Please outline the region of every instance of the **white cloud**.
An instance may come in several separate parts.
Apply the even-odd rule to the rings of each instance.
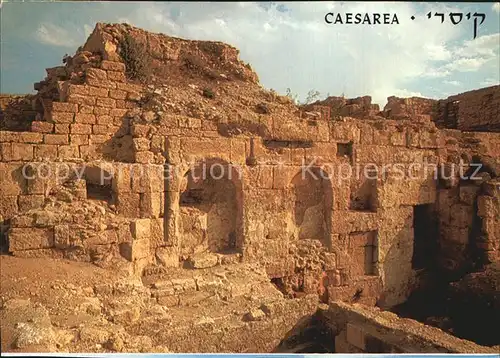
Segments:
[[[498,79],[490,78],[488,78],[486,79],[480,83],[482,87],[483,86],[487,87],[491,86],[498,85],[500,84],[500,79],[496,78]]]
[[[432,44],[425,44],[424,47],[424,51],[426,51],[429,57],[429,60],[440,61],[444,61],[449,60],[452,56],[452,52],[447,49],[444,45]]]
[[[433,78],[441,78],[449,76],[451,73],[450,71],[444,68],[438,68],[440,69],[432,68],[428,68],[423,74],[422,72],[422,77]]]
[[[482,70],[498,60],[498,34],[480,36],[474,40],[466,41],[461,40],[462,36],[469,38],[470,30],[467,26],[453,26],[450,22],[430,21],[424,16],[428,11],[441,12],[461,11],[452,4],[422,3],[424,10],[419,10],[410,2],[385,3],[381,2],[340,2],[214,3],[172,3],[113,4],[104,3],[90,6],[102,6],[98,21],[109,22],[126,22],[153,32],[161,32],[167,35],[190,39],[222,41],[239,48],[242,60],[250,63],[259,76],[263,85],[283,93],[288,86],[303,99],[309,90],[314,89],[326,94],[339,95],[343,93],[351,97],[368,94],[372,96],[375,103],[384,104],[389,95],[422,95],[422,93],[408,91],[421,79],[437,79],[451,76],[456,73]],[[326,12],[353,13],[397,13],[400,25],[329,25],[324,22]],[[75,45],[69,34],[88,33],[88,29],[50,27],[43,22],[38,38],[45,43],[60,46],[81,45],[85,39],[82,35]],[[411,15],[417,15],[414,21],[410,20]],[[489,72],[488,77],[497,75]]]
[[[422,93],[413,91],[410,91],[406,89],[399,89],[395,91],[394,95],[398,97],[425,97]]]
[[[473,40],[467,40],[452,47],[449,51],[443,52],[449,55],[447,63],[436,68],[429,68],[427,72],[422,76],[438,78],[446,77],[455,72],[470,72],[477,71],[486,67],[491,64],[498,69],[499,54],[500,48],[500,33],[479,36]],[[439,53],[440,50],[435,51]]]
[[[75,37],[71,36],[69,31],[63,28],[58,26],[51,23],[42,23],[38,28],[35,34],[38,41],[45,44],[50,45],[61,47],[74,47],[78,46]]]
[[[442,81],[446,84],[453,86],[461,86],[461,82],[454,80],[444,80],[446,81]]]
[[[498,12],[496,13],[500,13],[500,2],[495,2],[497,3],[494,3],[492,7],[493,11]]]
[[[464,42],[460,47],[456,49],[454,54],[458,56],[483,56],[488,58],[497,57],[500,49],[500,33],[494,33],[496,34],[485,35],[475,38],[477,39],[464,41]]]
[[[466,72],[475,71],[482,67],[486,63],[488,62],[488,59],[481,57],[474,58],[460,58],[446,65],[445,68],[451,71]]]

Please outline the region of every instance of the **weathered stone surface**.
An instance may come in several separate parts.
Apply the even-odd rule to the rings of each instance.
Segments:
[[[39,249],[43,249],[53,247],[54,243],[54,230],[49,228],[13,228],[8,232],[9,242],[9,250],[13,252],[25,250]]]
[[[37,94],[19,99],[1,96],[0,141],[0,241],[19,259],[50,257],[80,261],[117,273],[141,278],[141,282],[116,285],[107,282],[92,291],[69,289],[60,306],[75,305],[56,318],[63,331],[59,349],[132,352],[171,349],[175,351],[272,351],[304,314],[312,314],[318,302],[350,301],[390,308],[404,302],[437,267],[454,277],[500,260],[498,165],[500,142],[497,133],[463,132],[442,127],[497,131],[494,107],[498,96],[497,86],[440,100],[390,97],[382,112],[369,96],[354,98],[332,97],[304,106],[296,106],[291,99],[259,87],[256,73],[238,59],[237,50],[219,42],[191,41],[146,32],[130,26],[99,24],[76,54],[65,59],[64,65],[47,69],[47,78],[36,85]],[[399,343],[378,336],[368,320],[352,320],[335,336],[339,349],[358,353],[372,350],[374,343],[382,350],[400,349],[401,333],[389,332],[400,339]],[[137,82],[123,47],[128,39],[143,49],[145,78]],[[462,160],[469,171],[477,161],[483,164],[479,180],[460,180],[456,165]],[[405,344],[434,352],[436,348],[424,329],[418,328],[416,343]],[[92,173],[92,168],[104,168],[108,180],[100,182]],[[321,178],[300,178],[307,165]],[[35,168],[45,167],[48,175],[29,178]],[[425,252],[430,261],[418,266],[419,252]],[[29,172],[23,174],[24,163],[32,161]],[[443,172],[425,171],[427,163]],[[55,301],[61,289],[53,289]]]

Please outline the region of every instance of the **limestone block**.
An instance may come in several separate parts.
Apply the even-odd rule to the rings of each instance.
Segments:
[[[133,262],[148,258],[150,255],[150,246],[149,239],[135,239],[131,242],[121,243],[119,247],[120,249],[120,253],[123,257],[129,261]]]
[[[69,160],[80,157],[80,149],[78,145],[60,145],[62,146],[58,146],[58,158],[65,160]]]
[[[150,151],[142,151],[134,153],[135,162],[143,164],[150,164],[154,163],[154,153]]]
[[[330,138],[334,141],[338,141],[349,142],[351,141],[356,144],[360,142],[360,130],[357,125],[353,122],[330,122]]]
[[[9,251],[12,252],[25,250],[40,249],[50,248],[54,246],[54,228],[11,228],[8,233],[9,245]]]
[[[133,144],[134,150],[138,151],[149,151],[150,147],[150,140],[146,138],[133,138]]]
[[[273,166],[269,165],[258,165],[260,166],[245,168],[246,169],[243,174],[244,186],[246,187],[250,187],[268,189],[272,189],[273,185]]]
[[[131,222],[131,232],[134,239],[135,240],[139,240],[143,239],[148,241],[149,242],[151,235],[151,220],[149,219],[137,219]]]
[[[180,157],[181,149],[181,142],[179,137],[166,137],[165,144],[165,152],[166,162],[167,162],[173,165],[179,164],[181,161],[181,155]]]
[[[180,139],[181,153],[182,158],[187,161],[194,160],[200,160],[206,158],[218,158],[230,162],[231,150],[231,139],[227,138],[216,138],[218,139],[206,138],[186,137]]]
[[[150,193],[152,192],[140,193],[140,214],[141,218],[156,218],[160,217],[161,205],[161,196],[164,195],[163,192],[158,192]]]
[[[112,190],[119,195],[123,193],[131,193],[131,176],[130,174],[131,170],[131,166],[127,165],[120,165],[115,172],[114,179],[112,182]]]
[[[94,68],[91,68],[87,69],[85,74],[86,79],[104,80],[107,79],[107,73],[105,70],[101,69]]]
[[[78,105],[74,103],[60,102],[52,102],[51,105],[51,110],[55,112],[59,112],[76,113],[78,112]]]
[[[104,70],[113,71],[117,71],[124,72],[125,70],[125,64],[121,62],[119,62],[103,60],[101,63],[101,68]]]
[[[93,114],[80,114],[80,113],[75,115],[75,123],[78,124],[95,124],[96,122],[96,116]],[[87,133],[83,133],[81,134],[85,134]]]
[[[165,267],[179,267],[179,255],[177,249],[174,247],[160,247],[156,249],[156,258],[159,264],[160,264]]]
[[[378,220],[378,215],[375,213],[366,212],[350,211],[334,211],[331,216],[332,226],[332,232],[336,234],[345,234],[355,232],[363,232],[372,231],[377,229],[379,225]]]
[[[23,193],[26,187],[26,181],[23,175],[23,170],[24,166],[20,163],[0,163],[0,173],[3,173],[0,176],[0,193],[3,195],[14,196]]]
[[[114,71],[108,70],[107,73],[107,78],[112,81],[121,82],[126,82],[126,80],[125,73],[121,71]]]
[[[190,263],[193,268],[198,269],[208,268],[216,266],[218,263],[218,256],[214,254],[210,253],[201,253],[190,257],[189,260]]]
[[[117,238],[119,243],[131,242],[133,239],[130,226],[129,224],[122,224],[118,226],[117,231]]]
[[[73,123],[75,114],[71,112],[59,112],[54,111],[46,113],[45,112],[44,120],[47,122],[59,124],[62,123]]]
[[[31,129],[33,132],[42,133],[51,133],[54,129],[54,124],[52,123],[40,121],[33,121],[31,125]]]
[[[291,166],[273,166],[273,177],[272,175],[273,182],[273,189],[283,189],[290,186],[293,179],[297,175],[301,175],[301,169],[297,167]]]
[[[3,219],[8,219],[17,214],[19,210],[18,205],[17,196],[4,196],[3,191],[2,193],[2,197],[0,201],[0,217],[5,218]],[[0,178],[0,182],[1,184],[1,180]]]
[[[92,126],[88,124],[85,124],[75,123],[70,125],[70,133],[75,134],[84,134],[88,135],[92,134]]]
[[[65,249],[69,247],[70,245],[70,230],[68,225],[56,225],[54,228],[54,246],[57,248],[61,249]]]
[[[90,89],[93,87],[84,85],[69,84],[66,89],[64,94],[65,96],[70,95],[89,95],[90,93]],[[80,111],[80,113],[84,113],[81,110]]]
[[[305,148],[305,163],[306,167],[309,163],[313,162],[318,165],[325,163],[331,163],[336,161],[337,151],[337,146],[333,143],[327,143],[315,142],[312,148]],[[302,161],[298,162],[303,165]]]
[[[62,124],[56,123],[54,126],[55,129],[54,130],[55,134],[68,134],[70,133],[70,129],[69,124]],[[49,141],[53,140],[57,137],[52,137],[52,140],[49,136]],[[46,143],[47,137],[44,136],[44,143]],[[54,143],[57,144],[65,144],[63,143]]]
[[[16,143],[12,143],[11,152],[11,156],[10,160],[15,161],[28,161],[33,160],[34,150],[34,146],[31,144]]]
[[[21,195],[20,194],[18,204],[19,202],[19,210],[22,211],[27,211],[32,209],[37,208],[42,206],[44,202],[44,195]]]
[[[119,193],[117,197],[117,209],[119,214],[131,218],[138,218],[140,215],[140,195],[137,193]]]
[[[242,139],[232,138],[231,141],[231,150],[230,159],[231,163],[235,163],[243,165],[246,161],[246,140]]]
[[[365,332],[359,327],[350,323],[347,323],[346,332],[346,338],[348,343],[362,350],[364,350],[366,346],[365,337]]]
[[[500,206],[498,197],[494,197],[482,195],[477,198],[477,206],[478,210],[477,212],[478,216],[483,217],[489,217],[496,218],[500,217]]]
[[[96,102],[96,106],[99,107],[112,108],[116,108],[116,100],[110,98],[98,97],[97,96]]]
[[[66,134],[45,134],[44,137],[44,144],[61,145],[65,145],[69,144],[69,136]]]

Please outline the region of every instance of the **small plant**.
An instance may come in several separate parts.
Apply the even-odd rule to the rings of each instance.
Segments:
[[[204,88],[203,91],[203,95],[204,97],[212,99],[215,98],[215,94],[212,90],[208,88]]]
[[[297,105],[299,104],[298,97],[298,95],[293,93],[292,92],[290,88],[287,88],[286,91],[286,96],[289,98]]]
[[[309,104],[313,102],[318,99],[319,95],[320,97],[320,92],[315,90],[310,90],[307,95],[306,100],[303,104]]]
[[[317,100],[320,96],[321,95],[319,91],[314,90],[310,90],[307,95],[306,100],[302,102],[298,100],[298,95],[292,92],[290,88],[287,88],[286,92],[286,96],[290,98],[296,105],[301,106],[309,104]]]
[[[144,81],[149,77],[150,62],[151,62],[148,54],[144,46],[135,40],[131,35],[127,33],[123,37],[119,44],[119,53],[125,63],[126,69],[126,75],[129,79],[134,80]]]

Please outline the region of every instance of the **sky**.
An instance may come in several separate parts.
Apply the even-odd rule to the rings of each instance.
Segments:
[[[249,62],[258,75],[263,86],[283,94],[289,88],[303,100],[310,90],[320,91],[322,97],[329,95],[352,97],[371,95],[375,104],[385,105],[387,96],[441,98],[474,89],[498,84],[500,80],[500,3],[326,2],[219,2],[203,3],[159,2],[28,2],[0,0],[2,4],[0,10],[1,49],[0,56],[0,93],[33,93],[33,84],[45,78],[45,68],[61,65],[64,54],[73,55],[79,46],[83,45],[97,22],[126,23],[151,31],[188,39],[222,41],[239,48],[242,61]],[[386,25],[353,25],[327,24],[324,19],[327,12],[340,13],[388,13],[397,15],[400,24]],[[450,12],[485,13],[487,18],[478,29],[478,36],[473,40],[473,19],[467,20],[465,15],[459,25],[453,25],[448,16]],[[444,24],[438,17],[426,18],[429,11],[446,14]]]

